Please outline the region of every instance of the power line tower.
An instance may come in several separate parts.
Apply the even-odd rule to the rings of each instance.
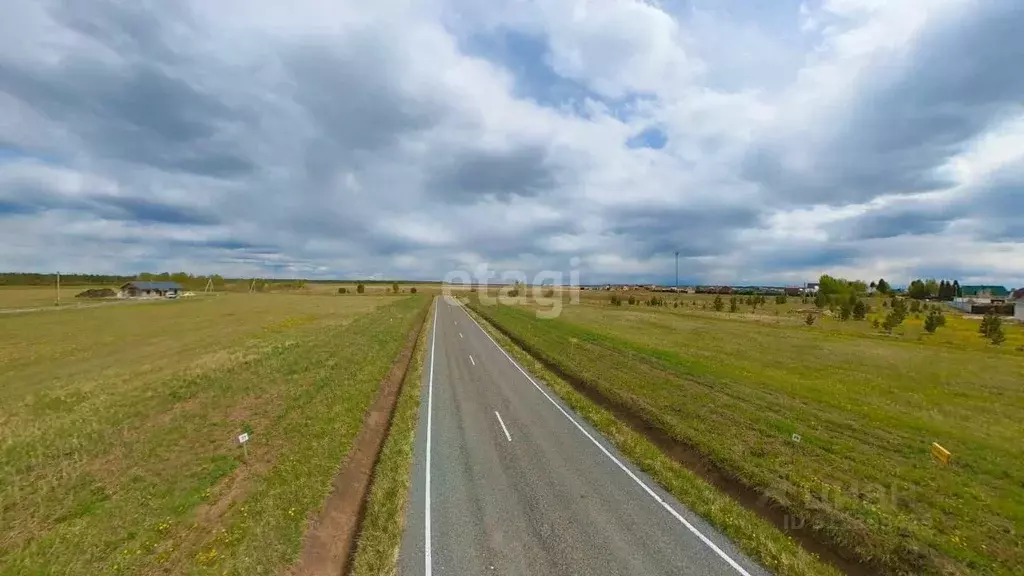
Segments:
[[[212,277],[207,279],[208,280],[204,289],[204,293],[208,293],[213,292],[213,284]]]
[[[249,293],[255,293],[256,291],[255,289],[258,278],[254,278],[251,284],[249,289]]]

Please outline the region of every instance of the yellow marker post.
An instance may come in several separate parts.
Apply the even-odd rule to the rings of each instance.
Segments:
[[[949,465],[951,458],[951,453],[946,449],[937,443],[933,442],[931,446],[931,451],[932,455],[944,464]]]

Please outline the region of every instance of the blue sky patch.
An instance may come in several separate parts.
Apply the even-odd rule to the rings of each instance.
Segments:
[[[660,149],[664,148],[668,141],[668,138],[664,131],[656,127],[651,127],[644,130],[627,140],[627,146],[632,149],[643,148]]]

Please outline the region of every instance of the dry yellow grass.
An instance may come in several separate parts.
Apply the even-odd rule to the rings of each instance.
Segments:
[[[294,559],[307,519],[323,502],[332,478],[359,429],[363,415],[426,298],[310,296],[279,294],[229,294],[210,298],[0,315],[0,430],[0,574],[97,573],[274,573]],[[252,433],[246,462],[234,438],[243,431]]]

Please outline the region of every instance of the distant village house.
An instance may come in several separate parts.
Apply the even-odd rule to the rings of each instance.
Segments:
[[[123,298],[139,298],[176,297],[182,292],[182,286],[175,282],[163,282],[133,281],[122,285],[119,290],[118,297]]]

